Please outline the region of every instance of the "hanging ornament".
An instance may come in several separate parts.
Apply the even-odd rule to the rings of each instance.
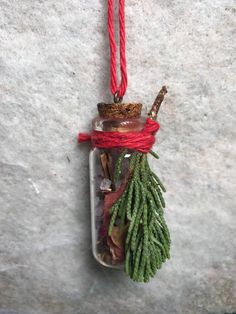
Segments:
[[[111,77],[110,88],[115,100],[112,104],[98,103],[99,116],[93,120],[93,129],[91,134],[80,133],[78,137],[78,143],[91,141],[92,149],[90,155],[90,180],[92,235],[93,255],[102,265],[115,268],[122,268],[131,279],[138,282],[148,282],[162,265],[170,256],[170,235],[164,217],[165,202],[163,196],[165,189],[158,176],[151,170],[148,160],[148,154],[158,159],[158,155],[151,150],[155,140],[155,135],[160,126],[156,120],[158,112],[167,90],[163,85],[153,104],[147,117],[141,116],[142,105],[138,103],[121,103],[127,87],[127,77],[125,47],[125,14],[124,10],[125,0],[119,0],[119,27],[120,49],[120,66],[121,80],[119,86],[117,85],[116,64],[116,46],[114,30],[114,0],[108,0],[108,28],[110,44],[110,67]]]

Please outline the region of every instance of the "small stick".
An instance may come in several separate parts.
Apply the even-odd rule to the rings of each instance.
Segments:
[[[113,181],[112,172],[112,158],[109,153],[105,152],[100,154],[100,159],[103,172],[104,178],[109,179],[111,182],[111,186],[112,190],[115,190],[114,179]]]
[[[167,94],[167,90],[166,86],[163,86],[161,90],[159,92],[156,98],[148,115],[149,115],[149,116],[152,120],[156,120],[157,119],[157,115],[161,105],[163,101],[166,94]]]
[[[109,164],[110,158],[109,154],[105,152],[100,154],[100,158],[103,171],[104,177],[105,178],[111,180],[111,176]]]

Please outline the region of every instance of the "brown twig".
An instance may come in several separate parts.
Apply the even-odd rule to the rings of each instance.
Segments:
[[[103,172],[103,175],[105,179],[109,179],[111,182],[111,189],[114,190],[115,188],[114,182],[112,174],[112,158],[110,154],[106,152],[104,152],[100,154],[100,159]]]
[[[148,114],[151,119],[156,120],[158,112],[163,101],[166,94],[167,94],[167,90],[166,86],[163,86],[161,90],[159,92],[155,100],[149,113],[150,114]]]

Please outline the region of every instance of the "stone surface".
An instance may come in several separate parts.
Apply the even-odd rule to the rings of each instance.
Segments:
[[[78,147],[76,140],[77,130],[88,131],[90,121],[94,117],[97,103],[111,101],[109,93],[109,54],[106,27],[106,1],[48,0],[0,0],[0,9],[0,188],[0,314],[107,314],[114,313],[181,314],[198,313],[220,314],[236,312],[235,247],[235,187],[236,174],[233,165],[235,161],[236,116],[235,95],[236,76],[235,47],[236,8],[234,0],[169,0],[127,1],[126,7],[127,23],[127,57],[129,77],[129,86],[125,100],[141,102],[149,107],[163,83],[169,87],[169,94],[159,116],[161,126],[156,147],[161,157],[160,161],[151,164],[160,175],[168,189],[166,217],[172,234],[172,259],[160,270],[159,275],[148,284],[135,284],[118,271],[104,269],[94,261],[91,252],[89,193],[88,178],[88,148],[85,144]]]

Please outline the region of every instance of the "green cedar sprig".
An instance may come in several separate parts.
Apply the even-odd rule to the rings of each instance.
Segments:
[[[147,282],[155,275],[157,271],[170,256],[170,245],[171,243],[169,231],[165,222],[163,209],[165,208],[165,202],[162,193],[166,191],[158,176],[151,171],[146,155],[138,152],[132,152],[129,164],[129,171],[131,175],[125,190],[117,201],[110,210],[111,216],[109,231],[110,236],[114,225],[119,217],[121,220],[121,225],[129,224],[125,244],[125,271],[128,276],[135,281],[140,282]],[[123,162],[128,151],[125,148],[120,155],[116,163],[114,179],[118,180],[122,171]],[[158,155],[151,151],[151,155],[158,159]]]

